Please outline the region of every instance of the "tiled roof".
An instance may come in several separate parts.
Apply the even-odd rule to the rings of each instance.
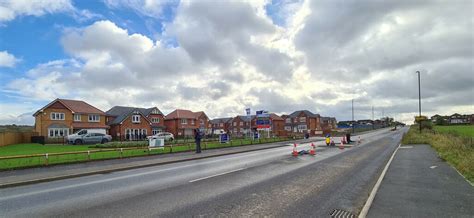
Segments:
[[[300,111],[296,111],[289,115],[289,117],[294,118],[298,116],[301,112],[303,113],[308,117],[316,117],[320,116],[319,114],[315,114],[307,110],[298,110]]]
[[[283,121],[284,119],[283,118],[279,116],[274,113],[271,113],[270,116],[271,119],[274,120],[279,120]]]
[[[90,114],[94,114],[105,115],[105,113],[99,109],[83,101],[78,100],[60,99],[55,99],[55,100],[51,102],[47,105],[36,112],[32,115],[34,116],[41,111],[57,102],[59,102],[74,113]]]
[[[227,123],[231,121],[233,119],[231,118],[217,118],[212,120],[211,119],[210,123],[215,124],[223,123]]]
[[[193,112],[189,110],[177,109],[165,116],[165,120],[176,119],[183,119],[181,118],[190,119],[196,119],[196,113]],[[197,113],[199,113],[198,111]]]
[[[114,106],[106,112],[107,117],[108,116],[115,117],[115,119],[114,119],[107,124],[111,125],[118,124],[120,123],[128,117],[129,117],[129,115],[135,111],[137,111],[142,114],[145,118],[145,120],[147,116],[146,112],[150,113],[153,108],[146,109],[144,108],[138,108],[122,106]]]

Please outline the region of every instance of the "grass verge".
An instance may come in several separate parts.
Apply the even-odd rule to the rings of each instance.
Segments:
[[[25,157],[9,159],[0,159],[0,170],[4,170],[39,166],[81,162],[96,160],[112,159],[152,155],[193,151],[195,150],[195,143],[186,143],[174,145],[171,147],[165,147],[162,149],[156,149],[150,150],[141,142],[127,142],[122,150],[114,144],[110,147],[97,148],[96,145],[51,145],[29,144],[19,144],[0,147],[0,157],[7,157],[21,155],[42,155],[40,156]],[[222,144],[216,141],[206,142],[202,142],[201,146],[203,150],[210,149],[215,149],[227,147],[246,146],[244,145],[258,144],[288,141],[288,138],[273,138],[269,139],[263,139],[258,141],[254,141],[249,139],[239,139],[233,140],[229,143]],[[48,153],[48,159],[44,154]],[[89,155],[86,151],[90,151]]]
[[[425,130],[420,134],[417,126],[413,125],[410,129],[407,134],[403,137],[402,142],[404,144],[429,144],[438,152],[439,156],[453,166],[462,174],[472,183],[474,183],[474,147],[471,140],[464,137],[461,137],[444,132],[440,132]]]

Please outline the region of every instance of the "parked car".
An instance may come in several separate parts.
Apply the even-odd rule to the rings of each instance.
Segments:
[[[79,137],[77,136],[82,136],[87,134],[90,133],[99,133],[106,134],[106,130],[104,129],[82,129],[74,133],[67,136],[67,140],[69,143],[71,137],[75,139]]]
[[[71,137],[68,136],[68,143],[77,145],[78,144],[95,144],[99,143],[103,144],[111,141],[112,140],[112,136],[102,133],[86,133],[88,134],[80,135],[74,135],[76,136],[70,135]]]
[[[158,133],[152,136],[147,137],[149,138],[153,137],[160,138],[164,138],[164,140],[166,140],[173,141],[174,139],[174,135],[172,133],[166,132],[160,132],[162,133]]]

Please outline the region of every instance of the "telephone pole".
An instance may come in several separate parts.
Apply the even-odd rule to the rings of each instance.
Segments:
[[[419,120],[420,120],[419,127],[419,131],[421,134],[422,128],[421,123],[422,125],[421,114],[421,87],[420,76],[420,72],[418,71],[415,72],[418,74],[418,80],[419,102]]]

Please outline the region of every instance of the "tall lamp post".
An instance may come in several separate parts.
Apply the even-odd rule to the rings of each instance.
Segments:
[[[420,72],[418,71],[415,72],[418,74],[418,81],[419,97],[419,117],[420,121],[419,126],[419,131],[421,134],[422,128],[421,112],[421,89],[420,76]]]
[[[352,99],[352,133],[355,133],[355,129],[354,114],[354,99]]]

